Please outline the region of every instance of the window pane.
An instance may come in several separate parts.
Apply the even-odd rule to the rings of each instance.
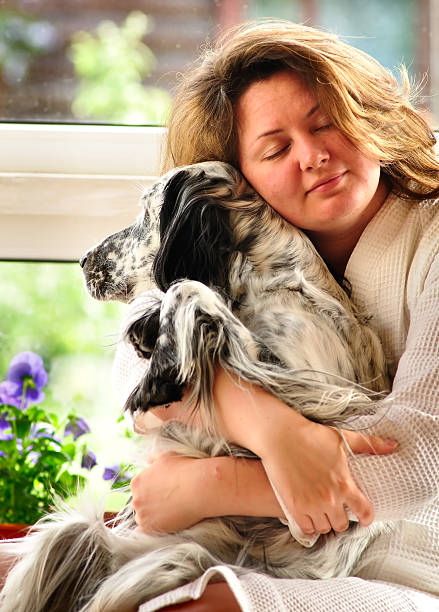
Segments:
[[[111,388],[111,375],[112,361],[120,323],[124,310],[123,304],[97,302],[88,295],[83,285],[82,274],[78,264],[19,262],[0,262],[0,282],[2,289],[0,296],[0,380],[4,380],[10,359],[21,351],[33,351],[42,356],[49,375],[44,406],[62,417],[72,410],[84,418],[90,426],[89,447],[97,456],[98,465],[89,473],[97,496],[109,488],[102,478],[104,467],[113,465],[133,456],[133,441],[124,437],[125,423],[118,423],[120,408]]]
[[[0,7],[0,119],[6,120],[158,125],[164,122],[177,76],[198,56],[200,48],[225,28],[250,18],[271,17],[287,18],[326,28],[351,37],[350,42],[372,54],[391,69],[402,61],[406,61],[413,76],[420,77],[428,71],[429,75],[424,92],[428,104],[437,114],[437,101],[430,94],[438,89],[439,71],[437,55],[434,48],[439,22],[439,4],[434,0],[369,0],[198,0],[130,0],[124,3],[113,0],[83,0],[76,2],[65,0],[6,0]]]
[[[162,124],[164,119],[176,73],[195,57],[198,49],[212,25],[215,3],[201,0],[190,2],[189,11],[186,2],[170,1],[158,2],[146,0],[119,2],[112,0],[84,0],[80,2],[65,0],[18,0],[2,3],[0,10],[0,47],[2,74],[2,89],[1,118],[6,119],[71,122],[83,121],[130,124]]]

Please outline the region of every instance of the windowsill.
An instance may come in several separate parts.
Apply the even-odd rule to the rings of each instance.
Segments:
[[[161,147],[165,133],[165,128],[74,125],[0,124],[0,136],[2,143],[0,154],[0,212],[2,219],[0,226],[0,258],[67,261],[76,260],[91,246],[106,236],[131,223],[138,213],[137,202],[144,187],[150,185],[158,174]]]

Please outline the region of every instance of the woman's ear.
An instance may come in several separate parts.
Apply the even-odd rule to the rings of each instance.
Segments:
[[[199,281],[209,286],[218,286],[227,290],[227,276],[228,258],[233,249],[233,237],[229,221],[229,212],[224,201],[224,189],[220,188],[226,179],[217,175],[211,176],[198,166],[181,169],[171,177],[165,189],[163,202],[160,215],[160,246],[154,264],[154,277],[159,288],[164,292],[174,281],[185,278]]]

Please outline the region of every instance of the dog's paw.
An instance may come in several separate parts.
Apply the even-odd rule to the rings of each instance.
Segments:
[[[153,346],[149,346],[144,343],[142,338],[138,336],[134,330],[130,330],[127,334],[127,339],[134,349],[136,353],[140,358],[145,359],[150,359],[152,355]]]
[[[159,326],[160,308],[148,312],[134,322],[130,324],[125,333],[125,338],[134,348],[138,356],[143,359],[150,359],[156,343],[159,331]]]

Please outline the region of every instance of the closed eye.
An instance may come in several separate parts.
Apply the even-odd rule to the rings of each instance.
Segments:
[[[334,126],[333,125],[332,123],[330,123],[317,127],[314,131],[316,132],[325,130],[330,128]]]
[[[287,145],[277,150],[273,153],[264,157],[264,160],[272,160],[277,158],[278,157],[279,157],[290,148],[290,144],[287,144]]]

